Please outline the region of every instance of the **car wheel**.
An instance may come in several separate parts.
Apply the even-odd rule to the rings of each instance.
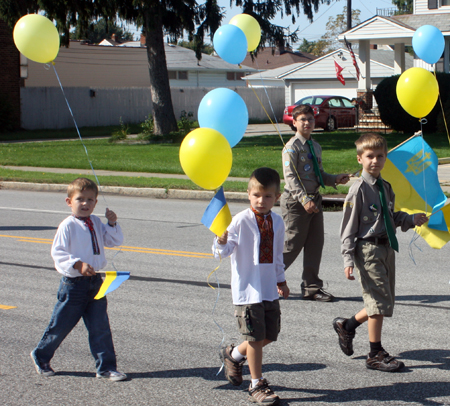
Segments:
[[[329,116],[326,123],[325,131],[333,131],[337,129],[336,121],[334,117],[333,116]]]

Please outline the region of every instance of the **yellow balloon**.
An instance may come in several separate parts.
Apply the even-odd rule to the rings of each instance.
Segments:
[[[258,47],[261,37],[261,29],[259,24],[257,20],[253,17],[247,14],[238,14],[231,19],[229,23],[234,25],[241,29],[244,33],[247,39],[248,46],[247,50],[250,52],[254,51]]]
[[[213,129],[207,128],[198,128],[186,135],[180,147],[179,155],[181,165],[185,173],[194,183],[203,188],[209,190],[213,190],[221,186],[226,179],[231,169],[232,163],[232,154],[230,145],[226,138],[219,132]]]
[[[19,19],[14,27],[13,36],[15,44],[19,51],[27,58],[36,62],[43,63],[47,63],[53,61],[56,57],[59,51],[60,45],[60,40],[58,32],[54,24],[47,18],[38,14],[29,14]]]
[[[403,109],[411,115],[418,118],[422,118],[429,114],[435,105],[437,101],[439,93],[439,88],[438,83],[434,75],[427,70],[419,67],[414,67],[405,71],[398,80],[396,88],[396,92],[398,100]]]

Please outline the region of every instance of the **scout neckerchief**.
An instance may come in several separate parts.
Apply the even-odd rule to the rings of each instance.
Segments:
[[[92,244],[94,255],[100,255],[100,251],[95,231],[92,220],[88,217],[83,217],[75,216],[75,218],[76,218],[84,222],[84,223],[90,231]]]
[[[315,154],[315,153],[312,141],[313,140],[309,139],[307,141],[308,146],[309,145],[312,157],[314,171],[319,180],[320,184],[323,188],[325,187],[324,184],[322,176],[320,170],[317,158]]]
[[[398,242],[392,224],[389,214],[385,193],[383,182],[380,176],[376,181],[377,186],[378,186],[383,215],[385,226],[387,232],[390,245],[394,250],[398,252],[399,247],[398,246]]]
[[[255,215],[260,233],[260,242],[259,259],[259,263],[273,263],[273,244],[274,236],[273,225],[273,221],[270,212],[266,215],[261,214],[252,207],[251,209]]]

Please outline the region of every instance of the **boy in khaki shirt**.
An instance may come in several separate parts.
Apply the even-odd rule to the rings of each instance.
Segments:
[[[395,235],[395,227],[401,226],[402,231],[424,224],[428,219],[424,213],[410,215],[402,211],[394,212],[395,195],[389,183],[383,180],[380,175],[387,158],[387,142],[382,136],[372,133],[368,133],[361,136],[355,143],[357,150],[357,160],[363,167],[362,175],[351,187],[345,200],[341,228],[341,251],[343,255],[346,279],[354,280],[353,271],[355,264],[361,283],[363,292],[364,308],[350,319],[339,317],[333,320],[333,326],[338,335],[340,348],[348,357],[354,353],[352,343],[357,327],[367,320],[370,345],[370,351],[366,360],[366,368],[389,372],[398,371],[404,367],[404,363],[389,355],[382,347],[381,337],[383,317],[392,317],[395,299],[395,255],[394,250],[398,250],[398,244]]]

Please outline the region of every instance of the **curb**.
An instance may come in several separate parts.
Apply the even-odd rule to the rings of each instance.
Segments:
[[[215,191],[199,190],[186,190],[174,189],[152,188],[140,188],[113,186],[100,186],[101,193],[115,195],[142,197],[147,197],[159,199],[201,200],[209,201],[214,197]],[[68,185],[64,184],[45,184],[22,182],[14,182],[4,181],[0,183],[0,189],[9,190],[41,191],[44,192],[57,192],[66,193]],[[244,192],[225,192],[225,196],[228,202],[248,202],[248,195]],[[337,197],[323,196],[323,201],[332,204],[343,204],[345,198]]]

